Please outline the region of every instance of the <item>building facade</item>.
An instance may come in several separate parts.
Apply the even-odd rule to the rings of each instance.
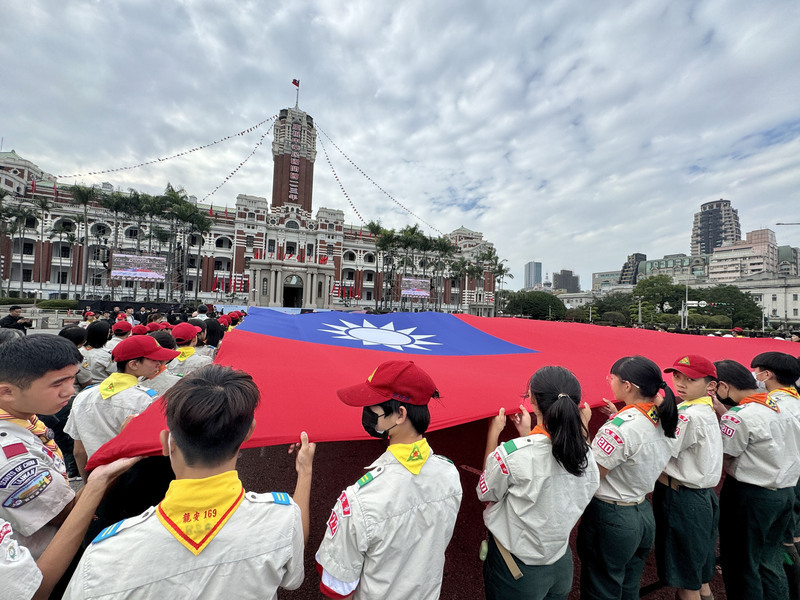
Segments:
[[[720,199],[715,201],[702,204],[700,212],[695,212],[691,237],[691,256],[710,255],[714,249],[727,244],[738,242],[741,238],[741,230],[738,211],[733,208],[729,200]]]
[[[580,292],[580,285],[579,276],[573,274],[573,272],[569,270],[561,270],[559,273],[553,273],[552,287],[554,294],[556,290],[563,290],[567,293],[576,293]]]
[[[543,281],[542,276],[542,263],[532,261],[524,264],[524,289],[528,290],[536,288],[537,284],[541,287]]]

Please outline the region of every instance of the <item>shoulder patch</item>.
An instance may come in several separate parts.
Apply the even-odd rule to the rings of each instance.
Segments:
[[[439,459],[447,462],[451,464],[454,464],[452,460],[444,456],[436,454],[434,454],[432,455]]]
[[[379,475],[383,472],[383,468],[384,467],[380,466],[368,472],[357,481],[357,485],[359,488],[363,487],[375,479]]]
[[[625,421],[622,417],[616,416],[618,417],[613,418],[611,422],[612,425],[618,426],[622,425]]]
[[[518,449],[516,445],[514,440],[509,440],[503,444],[503,447],[507,454],[510,454]]]
[[[271,494],[273,498],[273,502],[276,504],[286,505],[290,505],[291,501],[290,497],[287,493],[277,492],[272,492]]]
[[[116,535],[121,531],[128,528],[142,523],[155,513],[156,507],[150,507],[143,513],[137,516],[122,520],[104,529],[95,537],[91,543],[92,545],[103,541]]]
[[[746,407],[744,406],[733,406],[727,411],[730,412],[737,412]]]
[[[153,389],[142,386],[136,386],[140,389],[145,392],[148,396],[152,397],[156,397],[159,395],[157,391]]]
[[[115,524],[104,529],[93,539],[92,544],[98,543],[115,535],[116,535],[125,521],[124,520],[116,523]]]

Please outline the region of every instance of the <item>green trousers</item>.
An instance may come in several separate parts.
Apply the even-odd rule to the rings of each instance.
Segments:
[[[771,490],[739,481],[727,475],[720,496],[720,560],[727,598],[731,600],[788,600],[788,584],[782,564],[784,537],[790,522],[794,500],[794,488]]]

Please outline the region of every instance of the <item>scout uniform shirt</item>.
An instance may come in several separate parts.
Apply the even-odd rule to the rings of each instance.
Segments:
[[[723,415],[720,420],[724,457],[724,470],[738,481],[770,489],[792,488],[798,481],[800,470],[800,422],[786,411],[782,411],[776,402],[765,393],[757,393],[746,398]]]
[[[116,365],[113,361],[110,351],[106,347],[100,348],[85,347],[78,348],[83,357],[81,368],[89,373],[91,377],[91,383],[94,384],[102,382],[111,374],[116,372]]]
[[[516,557],[527,565],[550,565],[562,557],[568,549],[570,532],[599,487],[599,470],[591,452],[587,447],[587,467],[582,476],[576,476],[566,471],[553,457],[551,437],[538,425],[529,436],[515,439],[500,445],[489,457],[477,488],[478,500],[492,503],[484,512],[484,522],[495,538]]]
[[[195,347],[191,346],[184,346],[178,348],[180,355],[167,364],[167,368],[170,373],[177,376],[184,376],[189,373],[213,362],[212,358],[207,356],[203,356],[197,353]]]
[[[768,392],[768,397],[774,400],[782,410],[791,414],[800,421],[800,395],[794,387],[785,387]]]
[[[157,392],[138,384],[138,379],[132,375],[121,373],[114,373],[99,385],[85,389],[75,397],[69,418],[64,428],[65,432],[75,440],[81,440],[89,458],[101,446],[118,434],[126,418],[143,412],[158,396]]]
[[[624,406],[615,416],[600,427],[592,443],[592,448],[597,464],[610,471],[602,480],[595,496],[600,500],[637,503],[644,500],[645,495],[653,490],[657,479],[663,470],[671,455],[669,440],[660,426],[656,407],[651,403]]]
[[[316,555],[318,566],[322,570],[322,585],[344,597],[353,592],[353,600],[434,600],[439,597],[446,549],[452,535],[462,495],[459,473],[449,459],[433,454],[425,439],[413,444],[394,444],[369,467],[369,472],[342,492],[329,518],[325,535]]]
[[[140,384],[157,392],[157,396],[161,396],[176,383],[181,380],[181,377],[172,374],[168,372],[166,365],[162,365],[157,375],[150,379],[142,378],[140,380]]]
[[[703,489],[714,488],[719,482],[722,471],[722,438],[718,421],[713,406],[711,397],[706,396],[693,400],[685,401],[678,405],[678,426],[675,439],[670,439],[672,455],[664,470],[666,474],[680,484],[692,489]]]
[[[20,419],[3,419],[4,413],[0,413],[0,517],[12,524],[18,544],[28,548],[35,560],[39,557],[57,531],[57,527],[47,524],[71,502],[75,495],[68,483],[64,462],[56,445],[51,439],[47,440],[49,448],[35,431],[41,430],[44,437],[49,437],[41,421],[36,420],[32,431],[17,423]]]
[[[163,502],[137,517],[124,520],[103,530],[86,550],[63,596],[64,600],[99,598],[109,600],[134,597],[159,599],[178,598],[277,598],[277,588],[296,589],[302,583],[304,575],[304,544],[300,509],[286,493],[258,494],[244,491],[236,470],[201,479],[184,479],[172,481]]]
[[[41,582],[42,575],[29,551],[24,546],[20,546],[14,535],[11,524],[0,517],[0,583],[0,600],[26,600],[33,597]]]

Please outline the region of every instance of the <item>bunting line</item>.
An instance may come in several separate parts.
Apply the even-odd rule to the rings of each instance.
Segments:
[[[267,130],[262,135],[258,142],[250,153],[236,168],[231,171],[227,177],[210,192],[205,196],[201,202],[203,202],[214,194],[220,189],[243,167],[262,145],[265,138],[272,131],[274,124],[274,120],[278,116],[274,116],[267,120],[273,120],[273,122]]]
[[[381,192],[402,209],[416,219],[444,237],[444,233],[420,217],[401,203],[379,185],[357,165],[354,162],[347,154],[345,154],[320,126],[318,122],[314,125],[330,142],[354,168]],[[364,221],[362,217],[362,222]]]
[[[136,169],[141,167],[166,161],[181,157],[207,148],[218,144],[239,136],[243,136],[259,128],[266,123],[274,120],[277,116],[273,116],[258,123],[239,132],[209,143],[181,152],[165,157],[158,158],[144,162],[138,164],[84,173],[65,175],[58,175],[55,177],[59,179],[66,178],[75,178],[98,175]]]
[[[367,223],[355,206],[349,195],[345,189],[331,161],[324,143],[322,139],[318,138],[321,145],[327,161],[336,181],[339,185],[340,189],[355,213],[363,224]]]

